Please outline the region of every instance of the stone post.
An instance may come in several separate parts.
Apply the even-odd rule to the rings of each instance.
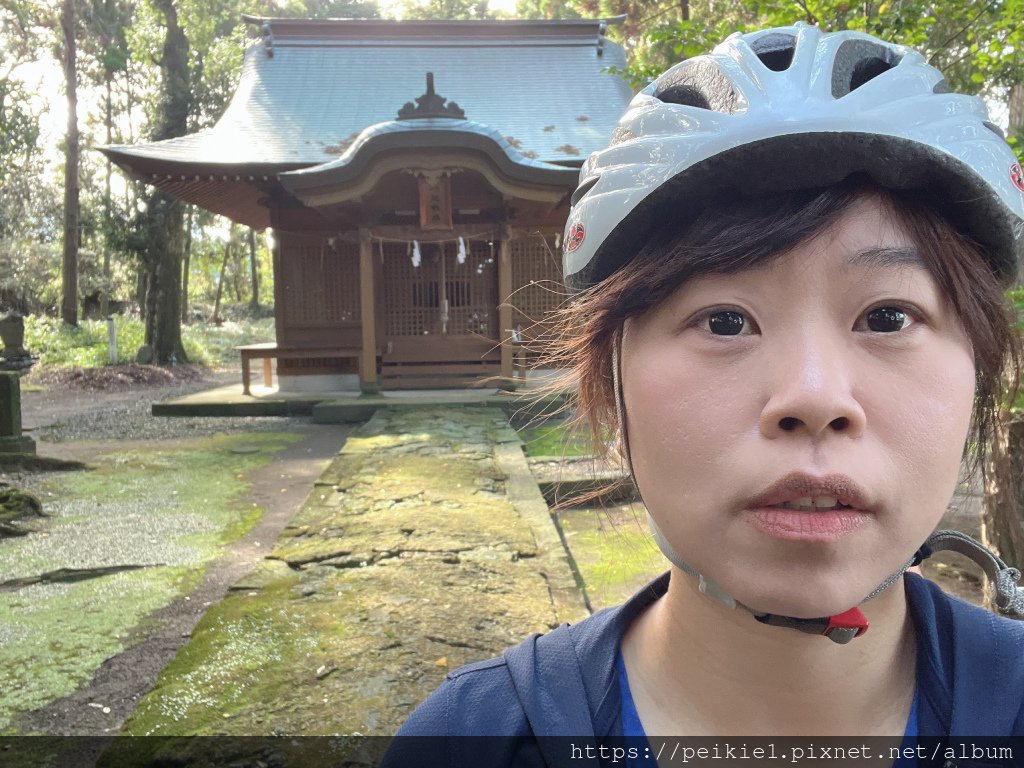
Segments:
[[[18,314],[13,312],[0,319],[0,356],[10,360],[28,357],[28,353],[24,348],[24,319]]]
[[[32,439],[22,435],[20,387],[20,379],[18,373],[7,371],[0,371],[0,453],[28,453],[32,454],[36,453],[35,443]]]
[[[31,367],[35,360],[24,347],[24,320],[21,315],[16,312],[12,312],[0,319],[0,371],[24,371]]]

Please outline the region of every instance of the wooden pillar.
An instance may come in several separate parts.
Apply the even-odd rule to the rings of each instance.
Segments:
[[[285,346],[291,341],[285,323],[286,300],[285,283],[285,277],[283,265],[283,239],[291,234],[274,228],[272,234],[272,267],[274,291],[275,340],[279,346]],[[276,212],[272,209],[272,215]]]
[[[363,394],[376,394],[379,390],[377,374],[377,355],[373,252],[371,238],[367,229],[360,229],[359,236],[360,270],[360,307],[362,338],[362,344],[359,368],[360,374],[360,388]]]
[[[512,282],[511,236],[508,226],[502,228],[499,251],[498,290],[500,302],[498,310],[501,347],[501,376],[506,386],[510,386],[513,381],[513,363],[516,350],[513,346],[512,341],[513,313],[510,298],[514,289]]]

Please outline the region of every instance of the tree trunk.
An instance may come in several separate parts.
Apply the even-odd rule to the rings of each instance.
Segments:
[[[996,551],[1008,565],[1024,570],[1024,421],[1011,421],[1004,423],[1002,419],[993,437],[982,521],[982,538],[985,544]],[[1009,137],[1024,134],[1024,84],[1018,82],[1009,89]]]
[[[1010,87],[1009,96],[1009,128],[1008,135],[1011,137],[1024,134],[1024,83],[1017,83]]]
[[[259,311],[259,276],[257,258],[257,254],[254,230],[250,227],[248,230],[248,241],[250,261],[251,289],[251,294],[249,308],[254,312]]]
[[[145,260],[147,275],[146,310],[146,344],[152,348],[154,363],[159,365],[188,361],[181,342],[180,302],[181,290],[181,257],[183,246],[184,204],[157,189],[149,198],[150,236]]]
[[[146,268],[140,268],[137,273],[136,278],[136,302],[138,305],[141,318],[145,324],[147,312],[148,274]]]
[[[64,228],[62,279],[62,298],[61,313],[64,323],[73,326],[78,325],[78,261],[79,239],[79,140],[77,122],[77,82],[76,59],[75,18],[73,0],[63,0],[61,23],[64,41],[64,55],[63,59],[68,113],[66,134],[65,167]]]
[[[146,266],[148,281],[146,303],[146,343],[152,347],[154,362],[161,365],[176,361],[183,362],[187,360],[181,341],[181,294],[184,241],[184,204],[155,189],[150,196],[147,211],[149,237],[143,258]],[[177,9],[174,0],[153,0],[154,7],[163,15],[166,30],[160,63],[161,71],[161,103],[152,140],[162,140],[186,135],[190,101],[188,55],[188,41],[178,21]]]
[[[242,263],[244,256],[241,248],[236,246],[233,250],[231,277],[231,285],[234,298],[236,304],[241,304],[243,295],[243,287],[244,279],[242,273]]]
[[[1007,564],[1019,569],[1024,568],[1024,521],[1020,512],[1024,509],[1024,473],[1024,421],[1011,421],[998,427],[992,443],[982,521],[982,537],[985,544],[998,552]]]
[[[105,164],[104,217],[103,274],[104,284],[101,293],[101,317],[109,317],[109,288],[111,275],[110,266],[110,250],[108,242],[110,236],[111,222],[112,166],[110,159],[106,157]],[[105,143],[109,146],[112,142],[112,88],[113,72],[108,69],[105,73]]]
[[[224,247],[224,252],[216,290],[213,314],[210,321],[215,324],[220,323],[219,312],[228,260],[230,255],[232,238],[230,236]],[[233,235],[233,224],[232,226],[232,237]]]
[[[189,283],[190,261],[192,242],[192,233],[194,206],[189,205],[186,221],[183,261],[181,299],[181,320],[183,324],[188,324],[189,302]]]

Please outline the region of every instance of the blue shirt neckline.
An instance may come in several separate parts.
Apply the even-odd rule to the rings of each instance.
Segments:
[[[628,739],[647,739],[646,735],[632,696],[622,653],[620,647],[616,654],[616,672],[620,688],[623,730],[623,736]],[[918,735],[918,708],[919,692],[916,684],[914,694],[903,739],[903,747],[914,744]],[[917,764],[915,760],[900,757],[893,763],[893,768],[911,768]],[[638,768],[646,763],[645,759],[627,762],[627,768]]]

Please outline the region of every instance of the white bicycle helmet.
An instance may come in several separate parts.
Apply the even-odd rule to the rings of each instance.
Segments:
[[[928,190],[949,218],[982,245],[1002,285],[1014,283],[1024,250],[1024,173],[998,127],[990,122],[985,103],[977,97],[949,92],[942,74],[913,49],[855,32],[825,33],[801,21],[792,26],[730,36],[709,54],[691,58],[669,69],[634,98],[612,135],[610,147],[593,153],[582,167],[563,241],[565,282],[570,289],[581,290],[606,278],[636,253],[636,245],[653,222],[697,210],[710,194],[734,190],[741,196],[831,186],[860,171],[885,188]]]
[[[916,51],[857,32],[825,33],[800,21],[793,26],[732,35],[709,54],[686,60],[663,74],[635,97],[613,134],[610,147],[592,154],[583,166],[563,239],[564,276],[568,288],[579,291],[602,281],[632,259],[650,226],[671,216],[683,223],[713,195],[732,191],[744,196],[819,188],[838,183],[855,173],[865,173],[882,186],[897,190],[925,190],[948,217],[981,245],[994,273],[1005,287],[1015,282],[1024,252],[1024,172],[980,98],[949,92],[943,76]],[[683,561],[648,515],[655,539],[666,558],[699,581],[701,592],[729,607],[747,609],[759,622],[823,635],[838,643],[848,642],[868,629],[866,619],[857,607],[835,616],[807,619],[765,614],[736,602],[726,591]],[[908,562],[864,599],[871,599],[897,581],[905,570],[940,549],[951,549],[972,558],[990,576],[999,608],[1024,616],[1024,589],[1016,585],[1021,575],[974,540],[958,532],[937,531]],[[620,433],[625,435],[617,343],[613,348],[613,382]],[[624,456],[632,470],[627,442]]]

